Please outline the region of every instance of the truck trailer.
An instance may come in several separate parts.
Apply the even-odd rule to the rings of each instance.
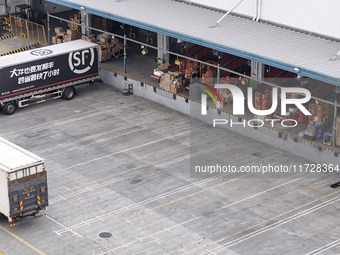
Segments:
[[[34,154],[0,137],[0,213],[7,217],[9,222],[14,223],[10,226],[18,225],[17,224],[30,216],[39,217],[45,214],[40,212],[47,209],[48,203],[47,175],[45,167],[45,160]]]
[[[21,108],[61,97],[66,100],[71,100],[76,94],[75,86],[85,83],[92,83],[99,78],[98,49],[98,45],[93,43],[81,40],[77,40],[69,42],[40,48],[5,56],[0,57],[0,106],[5,114],[10,115],[15,113],[17,107]]]

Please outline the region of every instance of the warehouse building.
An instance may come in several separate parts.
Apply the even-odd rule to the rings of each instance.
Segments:
[[[43,254],[150,255],[169,254],[192,255],[264,255],[281,254],[293,255],[340,254],[340,218],[336,216],[340,198],[339,130],[340,42],[338,0],[317,1],[313,0],[194,0],[190,1],[156,0],[0,0],[0,14],[4,21],[0,37],[0,54],[15,54],[2,59],[15,58],[20,64],[22,55],[41,55],[53,53],[48,58],[61,53],[52,49],[60,48],[64,60],[32,65],[33,69],[54,67],[80,73],[79,83],[64,73],[58,77],[66,78],[65,85],[73,88],[70,99],[78,92],[73,100],[54,100],[53,93],[46,93],[51,97],[25,98],[32,107],[22,108],[14,115],[0,114],[1,128],[0,136],[45,159],[48,189],[33,189],[31,175],[15,181],[25,190],[7,194],[15,210],[33,209],[34,196],[48,191],[48,212],[11,223],[0,213],[0,254]],[[27,42],[29,48],[55,44],[59,45],[17,54]],[[288,115],[282,113],[286,100],[305,101],[310,92],[311,98],[301,104],[288,101]],[[0,153],[0,163],[16,158],[6,153]],[[89,67],[95,71],[89,78],[82,72]],[[15,13],[15,6],[23,4],[23,12]],[[84,64],[84,69],[74,69],[76,62]],[[70,45],[80,45],[72,54]],[[101,63],[95,64],[97,49]],[[254,110],[274,112],[262,115]],[[91,45],[90,52],[81,45]],[[59,96],[63,97],[65,90],[59,90]],[[35,203],[43,202],[38,196]]]
[[[81,38],[100,44],[101,75],[102,80],[126,91],[133,89],[133,93],[163,104],[190,115],[194,104],[201,104],[200,99],[191,95],[190,85],[198,81],[211,86],[217,83],[237,85],[246,95],[248,86],[253,89],[254,107],[259,110],[269,109],[272,104],[272,88],[295,87],[305,88],[311,92],[312,99],[304,105],[312,115],[306,117],[298,108],[290,107],[288,116],[281,115],[279,109],[265,118],[273,118],[297,126],[288,128],[279,124],[269,125],[263,117],[254,115],[247,109],[244,116],[233,115],[232,94],[227,89],[220,89],[219,94],[223,107],[215,105],[213,100],[208,101],[210,113],[218,115],[222,119],[233,119],[238,121],[258,119],[265,123],[264,128],[249,127],[245,129],[232,129],[242,134],[290,151],[296,151],[297,155],[310,159],[318,158],[322,162],[337,161],[340,148],[339,117],[340,53],[340,32],[336,25],[338,17],[336,11],[340,4],[334,0],[322,5],[317,1],[276,1],[268,0],[198,1],[151,0],[143,1],[106,1],[94,2],[79,0],[71,1],[51,0],[33,4],[37,9],[46,14],[49,27],[47,34],[50,43],[60,43]],[[290,98],[301,98],[302,95],[291,93]],[[308,12],[304,7],[308,4]]]

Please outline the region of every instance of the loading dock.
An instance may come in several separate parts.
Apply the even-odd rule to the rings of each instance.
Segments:
[[[166,44],[160,47],[119,34],[113,34],[127,47],[127,59],[115,59],[101,64],[101,76],[104,83],[94,87],[82,87],[78,98],[69,103],[58,102],[58,111],[55,102],[50,102],[43,106],[35,106],[18,114],[20,121],[12,117],[7,117],[0,135],[16,141],[47,159],[51,173],[49,177],[50,185],[51,206],[47,217],[43,219],[43,227],[31,232],[20,229],[8,230],[5,221],[0,221],[0,239],[17,244],[14,248],[0,245],[0,251],[6,254],[29,253],[33,250],[38,253],[85,254],[188,254],[248,255],[250,251],[256,254],[339,254],[339,222],[335,209],[339,196],[336,172],[298,177],[275,174],[270,177],[251,173],[236,173],[224,174],[205,179],[190,178],[190,159],[198,160],[220,151],[224,152],[228,162],[240,168],[242,164],[253,166],[261,164],[284,165],[311,165],[315,162],[339,165],[338,146],[324,144],[322,140],[311,141],[299,136],[299,132],[305,129],[306,123],[299,125],[299,129],[289,132],[283,128],[249,128],[240,132],[227,128],[218,133],[213,133],[206,123],[189,119],[190,106],[195,105],[199,108],[202,102],[190,100],[188,92],[174,93],[167,91],[150,75],[157,65],[154,57],[160,58]],[[195,62],[209,66],[216,79],[229,77],[236,79],[241,88],[243,78],[256,81],[258,92],[263,94],[273,86],[284,86],[288,77],[300,82],[302,77],[295,77],[294,70],[286,70],[254,61],[248,64],[247,57],[229,53],[221,57],[220,63],[208,63],[206,59]],[[323,96],[320,101],[331,100],[329,109],[336,109],[331,114],[337,115],[337,98],[332,95],[335,87],[331,77],[322,77],[330,83],[309,79],[308,89],[312,91],[314,97]],[[214,116],[237,122],[244,120],[232,115],[232,107],[228,103],[222,108],[215,107],[211,99],[208,103],[208,111]],[[214,49],[191,44],[187,51],[204,56]],[[170,56],[170,61],[185,59],[192,61],[185,53],[176,52]],[[124,96],[120,93],[129,85],[133,85],[133,95]],[[202,133],[190,135],[191,120]],[[82,32],[99,29],[83,22]],[[251,66],[251,73],[245,73],[235,69],[246,65]],[[200,147],[191,146],[193,137],[206,146]],[[142,55],[140,45],[147,47],[149,54]],[[143,1],[118,1],[124,5]],[[100,30],[96,32],[112,35],[109,31]],[[335,131],[332,122],[327,131]],[[245,119],[254,117],[246,114]],[[66,207],[71,213],[64,213]],[[131,48],[131,43],[139,46]],[[81,16],[88,16],[82,11]],[[50,143],[47,148],[45,141]]]
[[[184,73],[188,67],[188,64],[193,63],[199,68],[204,67],[206,71],[197,71],[203,78],[203,82],[209,83],[213,81],[234,81],[242,87],[243,77],[249,82],[248,86],[255,82],[255,90],[258,95],[263,98],[272,87],[286,86],[291,83],[295,84],[302,84],[310,90],[315,101],[311,101],[309,109],[314,112],[312,118],[301,117],[299,113],[290,115],[294,118],[299,125],[295,128],[286,129],[279,125],[271,128],[276,132],[274,140],[284,137],[289,137],[294,141],[301,141],[307,146],[311,145],[319,150],[324,150],[331,155],[337,157],[339,150],[336,142],[337,138],[336,128],[337,114],[339,112],[336,98],[339,97],[337,87],[331,84],[327,84],[320,81],[294,74],[294,70],[290,72],[262,64],[257,75],[253,75],[254,68],[249,65],[249,60],[244,59],[230,54],[221,53],[217,61],[206,60],[206,56],[210,55],[214,58],[212,49],[190,44],[185,55],[171,51],[167,51],[172,58],[172,62],[177,59],[178,61],[185,64],[174,65],[170,65],[170,68],[179,68]],[[142,55],[140,46],[153,50],[162,51],[159,47],[126,36],[127,46],[126,51],[127,53],[126,58],[116,59],[102,63],[102,68],[112,73],[133,79],[140,83],[149,84],[160,90],[164,89],[164,85],[160,84],[154,79],[150,77],[151,72],[155,69],[156,65],[154,57],[156,57],[156,51],[152,54]],[[319,135],[315,141],[315,136],[311,139],[303,135],[307,130],[308,124],[313,124],[315,119],[320,121],[323,127],[317,130],[327,136]],[[101,30],[100,28],[89,27],[86,29],[118,38],[123,44],[124,38],[121,31],[118,34]],[[188,91],[176,92],[169,91],[171,95],[178,95],[190,100]],[[225,104],[219,111],[231,113],[232,108],[232,104]],[[50,15],[50,19],[55,19],[67,22],[65,19]],[[249,113],[245,115],[246,121],[255,117]],[[255,108],[268,107],[255,102]],[[215,107],[212,101],[208,101],[209,107],[213,108]],[[327,105],[327,110],[323,110],[322,104]],[[283,116],[275,115],[275,117],[284,120]],[[204,72],[211,73],[211,76],[205,76]],[[69,22],[69,24],[80,25],[74,22]],[[307,158],[315,158],[313,155]],[[141,73],[140,68],[144,68]],[[135,27],[132,31],[136,31]],[[252,69],[250,74],[250,66]]]

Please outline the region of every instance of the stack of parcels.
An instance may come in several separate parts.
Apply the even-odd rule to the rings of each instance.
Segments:
[[[101,61],[105,61],[110,60],[112,57],[116,58],[122,55],[123,55],[124,46],[117,40],[119,39],[113,39],[109,40],[109,39],[105,37],[101,37],[98,41],[93,34],[90,35],[81,37],[83,40],[99,44],[99,60]]]
[[[315,123],[326,127],[329,123],[329,104],[322,102],[318,102],[318,104],[312,103],[310,103],[308,108],[309,112],[313,115],[309,116],[308,121],[309,124],[315,124]]]
[[[77,40],[81,38],[81,33],[78,32],[78,31],[70,29],[68,29],[66,33],[67,33],[64,37],[64,42],[69,42],[75,40]]]
[[[97,41],[96,37],[92,34],[88,35],[82,36],[82,39],[89,42],[96,43],[97,43]]]
[[[224,88],[220,88],[218,91],[222,101],[225,103],[231,103],[233,102],[233,98],[231,93],[228,89]],[[231,84],[230,78],[229,77],[227,78],[220,78],[219,83],[222,84]]]
[[[272,91],[267,89],[265,90],[265,94],[263,94],[259,92],[255,92],[255,97],[254,108],[258,110],[267,110],[271,108],[272,104]]]
[[[52,44],[59,44],[64,42],[68,42],[79,39],[81,38],[81,34],[75,30],[71,29],[68,29],[65,33],[62,27],[56,27],[55,30],[56,36],[53,36],[52,39]]]
[[[202,74],[202,83],[212,86],[214,85],[214,80],[213,71],[210,70],[208,71],[207,72]]]
[[[179,77],[178,73],[173,73],[169,72],[162,75],[160,81],[161,84],[164,84],[164,89],[174,94],[177,94],[183,92],[185,89],[184,85],[183,87],[183,82],[181,77]]]
[[[123,44],[120,43],[118,39],[114,38],[116,39],[111,39],[111,41],[109,45],[110,49],[110,51],[111,51],[114,58],[117,58],[123,55],[124,53],[124,48]]]
[[[112,20],[109,20],[105,18],[102,18],[97,16],[93,16],[92,20],[91,21],[92,27],[106,31],[111,30],[113,22]]]
[[[78,14],[74,14],[70,17],[70,21],[80,24],[81,22],[81,16],[80,11]],[[69,29],[74,30],[79,30],[77,29],[81,26],[72,23],[68,23],[68,25]]]
[[[101,37],[99,41],[96,42],[99,44],[99,61],[106,61],[112,58],[112,52],[110,50],[110,46],[107,38]]]

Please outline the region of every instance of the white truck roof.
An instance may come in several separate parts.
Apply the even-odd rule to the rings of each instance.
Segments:
[[[21,168],[28,167],[36,164],[43,163],[44,163],[44,159],[43,159],[36,155],[0,137],[0,170],[7,172],[11,172]]]
[[[98,44],[93,43],[82,40],[77,40],[73,41],[49,46],[30,50],[10,55],[0,57],[0,69],[7,67],[25,63],[33,61],[52,57],[67,53],[68,52],[79,51],[88,48],[98,46]],[[43,51],[46,54],[38,54]]]

